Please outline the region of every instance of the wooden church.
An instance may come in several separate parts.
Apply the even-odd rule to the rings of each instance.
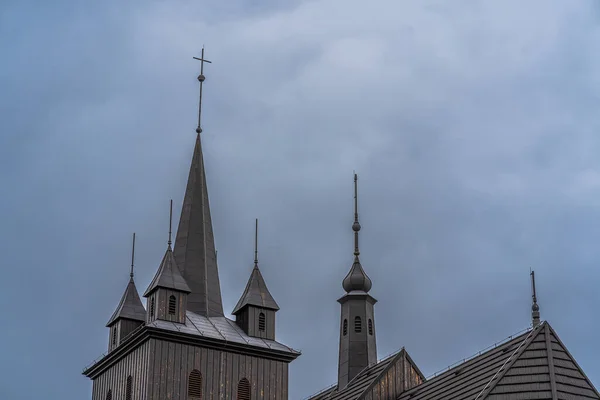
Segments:
[[[226,317],[223,310],[202,149],[200,119],[204,77],[202,68],[198,79],[200,83],[200,103],[197,133],[185,195],[174,246],[169,239],[164,256],[151,283],[145,291],[146,308],[142,303],[134,282],[133,263],[128,285],[115,311],[106,325],[109,329],[108,352],[82,372],[93,381],[92,400],[231,400],[288,399],[288,367],[301,353],[276,341],[275,320],[279,307],[269,292],[255,256],[254,266],[243,294],[232,312],[236,319]],[[600,395],[547,321],[541,323],[535,293],[535,282],[532,274],[533,289],[532,326],[529,330],[430,379],[426,379],[405,349],[377,362],[375,310],[376,299],[369,294],[372,283],[361,265],[358,239],[361,228],[358,220],[357,179],[354,175],[354,261],[342,284],[345,293],[338,301],[341,307],[339,341],[338,379],[334,385],[312,396],[308,400],[549,400],[600,399]]]

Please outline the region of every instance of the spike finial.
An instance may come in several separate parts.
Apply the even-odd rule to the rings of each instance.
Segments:
[[[132,250],[131,268],[130,271],[130,278],[132,278],[133,280],[134,274],[134,265],[135,247],[135,239],[136,235],[134,231],[133,235]]]
[[[532,309],[532,323],[534,328],[538,326],[540,323],[540,317],[539,306],[537,303],[537,299],[535,281],[535,271],[530,271],[532,286],[532,302],[533,300]]]
[[[356,173],[354,173],[354,221],[351,229],[354,231],[355,240],[354,261],[349,273],[343,280],[342,285],[346,292],[357,291],[355,290],[367,292],[371,289],[372,283],[370,279],[363,270],[359,258],[360,253],[359,248],[359,239],[358,234],[361,229],[361,226],[358,220],[358,203],[357,196],[358,198],[357,182],[358,178]]]
[[[355,247],[354,254],[357,258],[360,253],[359,248],[358,233],[361,228],[360,224],[358,220],[358,214],[357,191],[357,175],[358,174],[354,173],[354,222],[352,226],[355,236]]]
[[[255,222],[255,236],[254,261],[254,265],[257,269],[258,265],[258,219],[256,219]]]
[[[195,131],[199,134],[202,132],[201,123],[202,96],[202,92],[203,84],[205,77],[203,73],[203,67],[205,62],[211,63],[211,61],[204,59],[204,47],[203,45],[200,58],[194,57],[193,58],[200,61],[201,67],[200,75],[197,78],[200,83],[199,96],[198,122],[198,125]]]
[[[172,217],[173,205],[173,201],[171,198],[170,203],[170,213],[169,224],[169,228],[168,245],[170,249],[172,242]]]

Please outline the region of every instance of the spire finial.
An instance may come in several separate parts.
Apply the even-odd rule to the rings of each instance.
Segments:
[[[255,222],[255,240],[254,259],[254,264],[257,269],[258,265],[258,219],[256,219]]]
[[[533,302],[532,307],[532,318],[533,328],[537,327],[540,323],[540,317],[539,306],[537,303],[536,289],[535,282],[535,271],[530,271],[532,286],[532,298]]]
[[[196,131],[199,135],[202,131],[201,124],[201,119],[202,97],[202,93],[203,83],[205,79],[205,77],[203,73],[203,68],[204,62],[211,63],[211,61],[205,59],[204,56],[204,47],[203,45],[200,58],[194,57],[193,58],[200,61],[201,67],[200,75],[197,78],[200,83],[199,96],[199,100],[198,121],[198,125]]]
[[[133,235],[132,252],[131,267],[130,274],[130,278],[133,279],[134,275],[134,265],[135,247],[135,237],[136,235],[134,231]]]
[[[354,173],[354,222],[352,226],[355,236],[355,247],[354,254],[357,258],[360,254],[359,249],[358,233],[361,228],[360,224],[358,220],[358,214],[357,191],[357,175],[358,174]]]
[[[170,215],[169,224],[169,228],[168,245],[170,249],[172,242],[171,237],[172,239],[172,213],[173,205],[173,201],[171,198],[170,203]]]

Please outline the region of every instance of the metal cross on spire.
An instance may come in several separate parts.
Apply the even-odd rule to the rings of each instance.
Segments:
[[[193,58],[200,61],[201,67],[200,75],[197,78],[200,83],[199,96],[199,100],[198,121],[198,125],[196,131],[199,135],[202,131],[201,124],[201,119],[202,97],[202,93],[203,83],[205,79],[203,72],[203,67],[205,62],[211,63],[211,61],[204,59],[204,45],[201,52],[201,58],[193,57]]]

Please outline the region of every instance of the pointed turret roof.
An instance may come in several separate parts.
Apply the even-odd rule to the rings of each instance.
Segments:
[[[130,279],[125,291],[115,311],[105,326],[110,327],[117,319],[121,318],[144,322],[146,316],[146,312],[143,306],[134,282],[134,267],[135,245],[135,233],[133,233],[132,256],[130,275]]]
[[[277,311],[279,307],[273,298],[268,289],[259,268],[255,264],[243,294],[232,312],[234,315],[240,311],[245,305],[252,305]]]
[[[186,281],[181,274],[176,262],[170,245],[169,245],[158,270],[154,278],[145,292],[143,297],[148,297],[154,290],[160,287],[168,289],[177,290],[183,292],[190,293],[191,291]]]
[[[133,279],[133,277],[131,277],[124,293],[115,311],[105,326],[110,327],[117,319],[122,318],[145,322],[146,312],[143,306]]]
[[[254,267],[251,274],[244,291],[240,299],[231,314],[237,314],[241,309],[247,305],[252,305],[277,311],[279,307],[273,298],[268,289],[258,266],[258,246],[257,242],[258,236],[258,220],[256,220],[255,241],[255,248]]]

